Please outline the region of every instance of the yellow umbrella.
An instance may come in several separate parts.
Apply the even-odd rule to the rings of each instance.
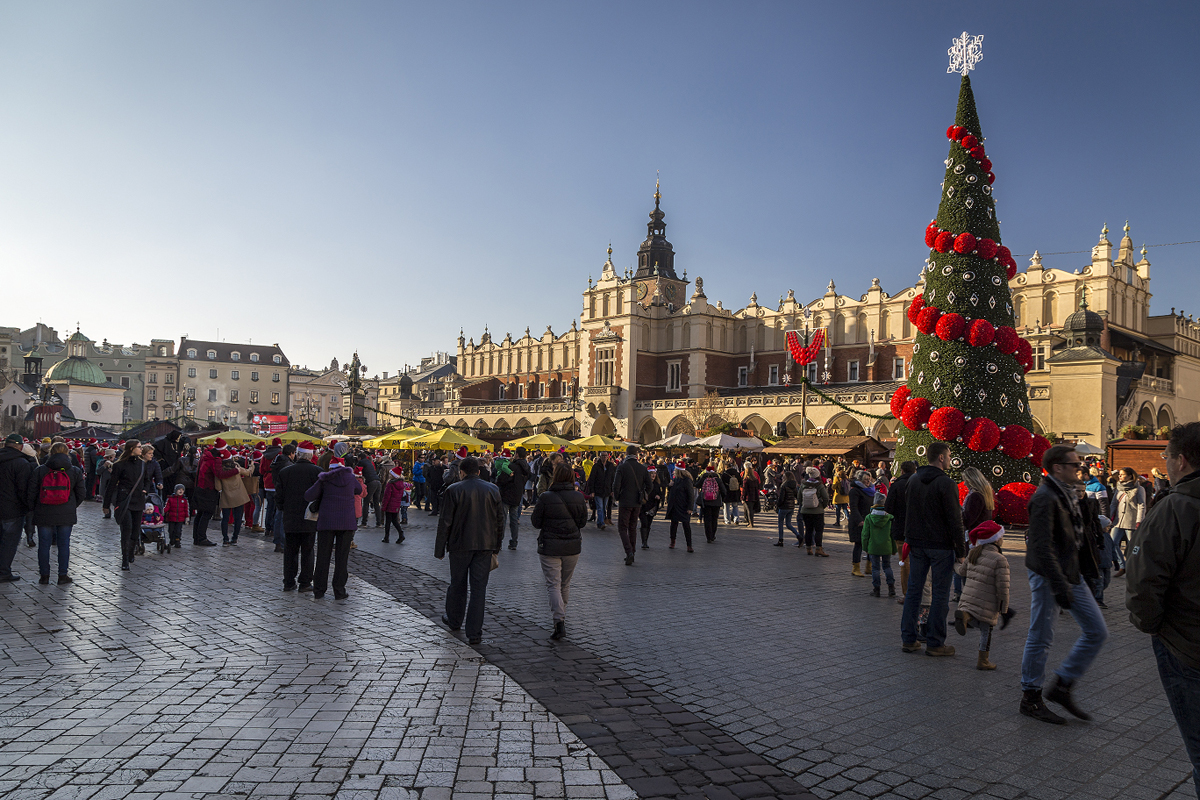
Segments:
[[[231,443],[256,443],[269,441],[261,437],[248,433],[236,430],[230,430],[224,432],[213,434],[199,439],[198,442],[205,445],[215,443],[218,438]]]
[[[572,443],[577,447],[584,450],[601,451],[622,451],[627,447],[629,443],[614,439],[610,437],[602,435],[594,435],[581,439],[576,440]]]
[[[279,438],[285,443],[292,443],[311,442],[317,444],[322,444],[323,440],[319,437],[313,436],[296,431],[287,431],[270,437],[270,439]]]
[[[372,449],[396,449],[400,447],[400,443],[406,439],[428,434],[429,430],[414,426],[410,426],[372,439],[367,440],[362,443],[365,448]]]
[[[483,451],[491,450],[492,445],[486,442],[466,434],[461,433],[452,429],[447,428],[429,432],[424,435],[406,439],[399,443],[399,448],[413,450],[431,449],[444,450],[455,450],[464,445],[470,450]]]
[[[530,449],[544,451],[556,451],[563,447],[569,452],[576,452],[581,449],[571,441],[545,433],[540,433],[506,442],[503,447],[511,449],[521,446]]]

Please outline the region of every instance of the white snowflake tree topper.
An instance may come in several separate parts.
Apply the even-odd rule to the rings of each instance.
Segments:
[[[952,40],[953,46],[947,51],[950,58],[947,73],[953,73],[957,72],[964,76],[975,67],[977,63],[983,59],[982,48],[983,35],[971,36],[964,31],[960,37]]]

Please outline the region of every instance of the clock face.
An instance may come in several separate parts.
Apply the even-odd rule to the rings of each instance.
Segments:
[[[638,284],[636,288],[636,294],[638,302],[645,300],[648,294],[648,285],[644,282]]]
[[[673,284],[668,284],[665,288],[665,293],[667,298],[674,301],[676,294],[676,286]]]

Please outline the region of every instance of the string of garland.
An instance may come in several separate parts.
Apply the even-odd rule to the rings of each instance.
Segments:
[[[386,416],[416,425],[424,426],[429,425],[433,426],[431,430],[449,429],[454,430],[460,430],[461,426],[450,424],[442,424],[391,412],[367,405],[356,401],[353,405],[366,411],[373,411],[377,414]],[[543,426],[552,424],[557,427],[561,422],[576,421],[574,415],[540,422],[530,428],[524,426],[516,429],[508,429],[513,433],[529,430],[535,431]]]
[[[889,419],[895,419],[894,415],[889,412],[881,415],[871,414],[851,407],[837,400],[833,397],[817,388],[810,382],[806,376],[802,376],[800,381],[807,386],[809,390],[824,398],[833,404],[851,413],[865,417],[882,420]]]

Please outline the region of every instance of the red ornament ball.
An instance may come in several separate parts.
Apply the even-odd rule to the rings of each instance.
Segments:
[[[972,158],[977,161],[982,161],[985,157],[985,152],[983,148],[978,146],[976,147],[970,148],[969,153]]]
[[[1006,525],[1019,526],[1025,526],[1029,523],[1028,507],[1029,501],[1037,489],[1032,483],[1014,482],[1003,486],[996,494],[996,501],[997,521]]]
[[[955,140],[960,140],[963,136],[967,134],[967,130],[964,126],[953,126],[953,134],[952,138]]]
[[[991,323],[983,319],[975,319],[970,326],[967,335],[967,340],[969,344],[975,347],[982,347],[991,344],[995,335],[995,328]]]
[[[1007,355],[1013,354],[1016,350],[1020,339],[1013,328],[1008,326],[998,326],[995,331],[994,341],[997,348],[1003,353]]]
[[[1010,249],[1006,246],[998,244],[996,256],[1001,264],[1007,264],[1012,260],[1012,255]]]
[[[923,292],[915,296],[906,312],[909,320],[912,324],[916,325],[919,314],[923,308],[924,303],[923,298]]]
[[[950,251],[953,246],[954,237],[952,233],[946,231],[942,231],[937,235],[933,246],[938,252],[945,253]]]
[[[1032,362],[1032,345],[1026,340],[1022,338],[1018,341],[1017,349],[1015,353],[1017,360],[1023,364]]]
[[[1037,434],[1033,434],[1032,441],[1030,449],[1029,458],[1039,472],[1042,470],[1042,458],[1045,452],[1052,445],[1047,438]]]
[[[947,128],[946,133],[947,138],[953,140],[955,137],[954,132],[955,134],[956,126],[952,125]]]
[[[954,240],[954,250],[961,254],[968,254],[975,249],[976,243],[976,237],[969,232],[965,232],[958,235]]]
[[[993,450],[999,444],[1000,436],[999,426],[992,420],[982,417],[975,417],[964,424],[961,434],[965,442],[970,449],[977,452],[987,452]]]
[[[1023,459],[1028,456],[1033,442],[1033,434],[1021,425],[1007,425],[1000,435],[1000,444],[1005,455],[1014,459]]]
[[[902,413],[901,420],[910,430],[919,431],[928,423],[933,410],[930,401],[925,398],[911,398],[905,405]]]
[[[990,259],[995,256],[998,248],[997,244],[992,239],[986,238],[980,238],[977,243],[976,248],[980,257],[986,259]]]
[[[896,390],[891,399],[890,404],[890,409],[892,414],[895,418],[900,419],[905,405],[911,396],[911,390],[906,386],[901,386]]]
[[[921,332],[927,334],[933,334],[942,313],[935,307],[930,306],[923,308],[917,317],[916,325]]]
[[[963,482],[959,482],[958,487],[959,502],[960,506],[965,502],[966,497],[969,492],[969,487]]]
[[[994,184],[995,178],[994,172],[988,171],[986,177],[989,185]]]
[[[991,171],[992,163],[987,157],[980,160],[980,165],[982,169],[986,172]]]
[[[977,146],[979,142],[977,138],[974,135],[968,134],[962,137],[960,144],[965,148],[969,150]]]
[[[928,429],[935,438],[945,442],[954,441],[960,434],[965,424],[965,415],[961,410],[949,406],[945,406],[933,411],[928,422]]]
[[[1017,272],[1017,266],[1014,261],[1006,266],[1006,275],[1007,279],[1011,280],[1015,276]]]
[[[938,336],[945,341],[954,341],[963,335],[966,328],[966,323],[964,318],[960,314],[952,312],[941,316],[938,320],[935,329]]]
[[[940,231],[937,226],[936,222],[932,222],[927,228],[925,232],[925,242],[928,247],[933,248],[935,243],[936,238]]]

